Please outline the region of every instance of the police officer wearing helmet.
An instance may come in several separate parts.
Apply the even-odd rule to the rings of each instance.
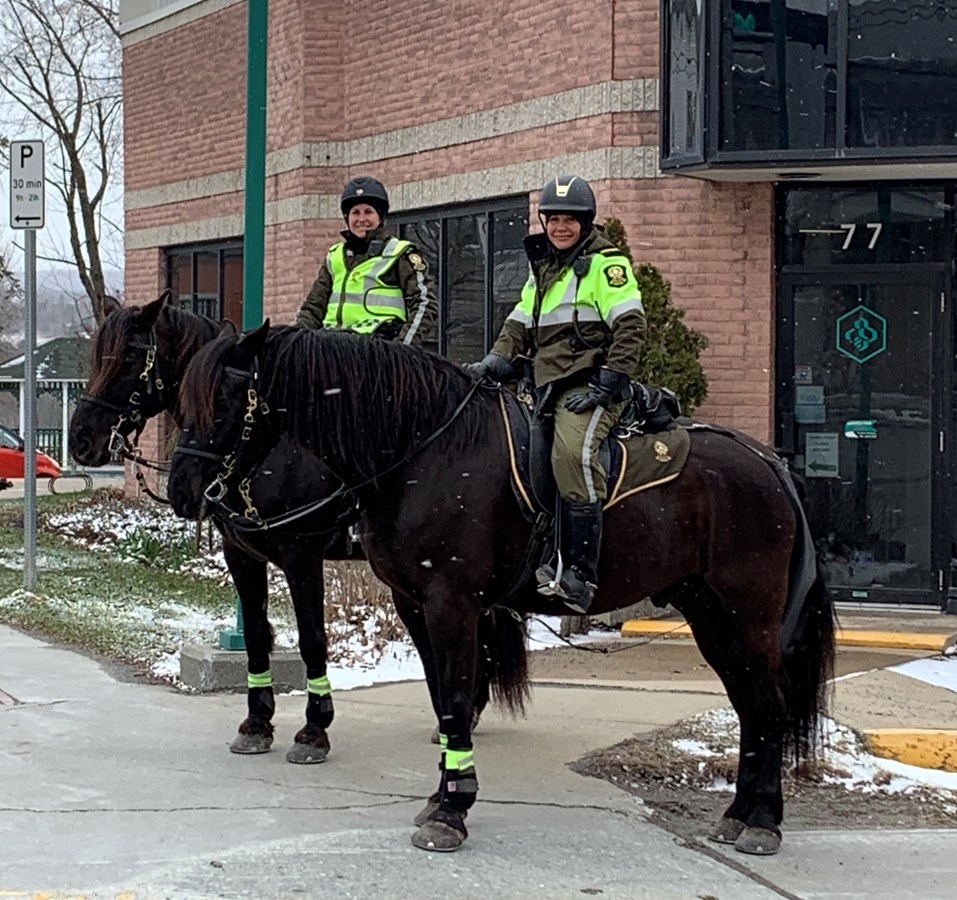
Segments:
[[[420,343],[429,338],[436,319],[438,306],[434,284],[424,258],[409,241],[398,239],[383,226],[389,210],[388,194],[383,184],[373,177],[362,175],[349,180],[341,195],[341,210],[348,227],[340,233],[344,239],[331,247],[312,287],[297,316],[296,324],[302,327],[342,329],[389,339],[398,338],[406,343]]]
[[[587,612],[596,591],[603,503],[607,497],[607,477],[599,459],[599,447],[624,409],[637,368],[646,325],[640,290],[628,259],[605,235],[603,227],[594,224],[596,205],[591,186],[579,176],[561,175],[545,184],[539,202],[539,217],[546,232],[524,238],[531,272],[516,308],[509,315],[494,346],[482,362],[472,366],[472,370],[502,382],[515,379],[514,359],[521,355],[532,357],[539,407],[554,413],[554,438],[551,462],[564,513],[561,577],[552,565],[538,569],[539,593],[560,597],[568,607],[579,613]]]

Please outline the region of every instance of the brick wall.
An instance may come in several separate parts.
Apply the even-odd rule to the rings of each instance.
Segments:
[[[559,14],[546,0],[455,0],[439,5],[413,0],[275,0],[270,4],[268,148],[272,152],[309,143],[342,142],[520,102],[603,81],[659,77],[658,0],[591,0]],[[707,334],[712,344],[704,357],[711,394],[701,414],[767,439],[772,425],[773,229],[772,189],[768,185],[714,184],[687,178],[659,177],[595,183],[601,214],[621,217],[637,258],[655,263],[672,283],[675,302],[687,310],[687,321]],[[145,40],[131,42],[124,50],[127,191],[137,191],[240,170],[244,162],[246,8],[240,3]],[[336,159],[304,159],[304,167],[268,177],[266,201],[300,200],[306,216],[267,227],[265,311],[275,321],[291,321],[341,223],[337,218],[318,219],[319,196],[336,195],[350,175],[368,171],[394,186],[608,147],[657,146],[657,111],[596,112],[581,118],[349,166]],[[243,214],[242,193],[234,191],[129,209],[126,226],[133,231]],[[129,250],[126,261],[126,294],[133,303],[155,297],[163,278],[161,248]],[[535,196],[536,184],[516,184],[513,192]]]

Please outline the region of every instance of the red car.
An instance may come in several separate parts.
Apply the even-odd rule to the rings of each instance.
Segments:
[[[0,489],[11,487],[13,478],[24,479],[24,442],[18,434],[5,426],[0,425]],[[44,453],[38,451],[36,459],[36,473],[38,478],[47,478],[54,479],[61,476],[61,468],[53,459]]]

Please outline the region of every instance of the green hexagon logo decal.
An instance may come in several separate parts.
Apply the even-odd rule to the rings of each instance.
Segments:
[[[878,355],[887,348],[887,322],[885,318],[862,304],[838,318],[836,322],[836,347],[839,352],[857,362],[862,363]]]

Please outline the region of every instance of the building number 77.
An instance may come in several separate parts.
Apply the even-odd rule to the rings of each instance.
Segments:
[[[873,250],[881,233],[883,227],[883,223],[877,223],[869,222],[864,226],[872,232],[867,247],[868,250]],[[841,249],[845,251],[849,249],[858,226],[852,223],[841,223],[840,228],[847,233]]]

